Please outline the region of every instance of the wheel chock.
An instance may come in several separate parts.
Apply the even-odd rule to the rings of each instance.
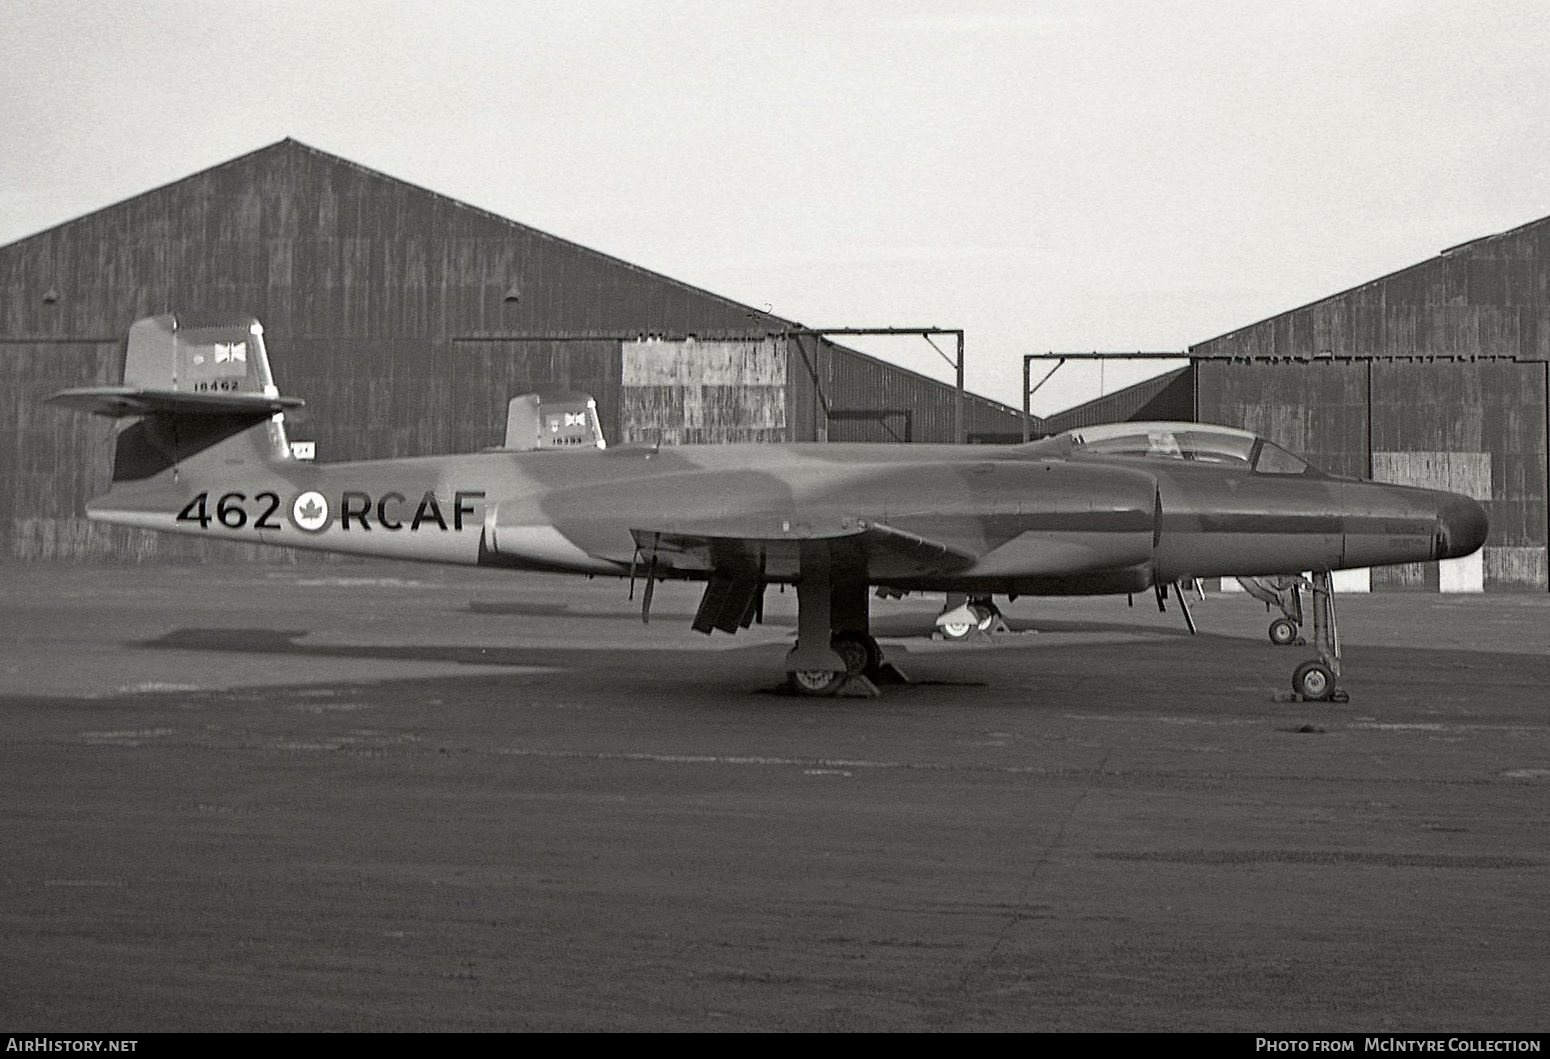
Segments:
[[[877,698],[881,696],[881,691],[867,676],[857,674],[849,677],[832,693],[833,697],[842,698]]]
[[[1343,688],[1337,688],[1328,699],[1314,699],[1303,696],[1294,691],[1277,691],[1272,694],[1272,701],[1279,703],[1347,704],[1350,700],[1349,693]]]

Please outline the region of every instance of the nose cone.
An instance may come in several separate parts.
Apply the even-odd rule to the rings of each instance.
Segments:
[[[1489,530],[1488,516],[1482,506],[1472,499],[1459,495],[1448,495],[1438,507],[1438,559],[1456,558],[1471,554],[1481,547],[1485,541]]]

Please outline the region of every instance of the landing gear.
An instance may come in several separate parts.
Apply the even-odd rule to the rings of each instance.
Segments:
[[[817,540],[802,543],[800,558],[800,578],[797,584],[798,606],[798,643],[787,655],[788,686],[796,695],[874,697],[878,695],[877,680],[902,681],[902,674],[884,661],[880,645],[870,634],[868,585],[863,581],[835,579],[828,543]]]
[[[831,640],[831,647],[845,662],[847,676],[863,675],[870,678],[875,676],[883,664],[882,650],[876,639],[864,632],[847,631],[834,634]]]
[[[1296,642],[1299,636],[1299,629],[1291,620],[1284,618],[1278,618],[1270,623],[1268,635],[1271,643],[1280,646],[1287,646]]]
[[[834,695],[849,678],[847,671],[810,670],[788,670],[788,682],[791,690],[800,695],[819,697]]]
[[[1283,615],[1269,624],[1268,635],[1270,642],[1278,646],[1305,645],[1301,632],[1304,621],[1302,590],[1307,583],[1303,578],[1296,576],[1273,577],[1241,577],[1237,579],[1248,593],[1266,603],[1267,607],[1277,607]]]
[[[1311,581],[1299,579],[1311,594],[1314,613],[1315,645],[1320,658],[1301,663],[1294,672],[1292,679],[1292,691],[1301,700],[1343,702],[1349,701],[1349,695],[1339,685],[1341,663],[1332,574],[1328,571],[1315,572]]]
[[[1293,690],[1300,697],[1308,700],[1323,701],[1330,697],[1336,685],[1336,679],[1332,670],[1321,661],[1310,660],[1300,664],[1294,672],[1292,679]]]
[[[950,595],[947,601],[947,608],[936,620],[936,628],[943,639],[958,642],[1006,631],[1006,626],[1002,615],[989,596],[966,597]]]

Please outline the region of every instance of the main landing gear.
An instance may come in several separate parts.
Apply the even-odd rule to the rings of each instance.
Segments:
[[[999,610],[988,596],[949,595],[944,611],[935,620],[936,630],[942,639],[959,642],[977,638],[985,638],[997,633],[1007,631],[1007,626]]]
[[[869,630],[869,596],[866,582],[836,577],[826,542],[802,542],[798,586],[798,632],[796,646],[789,652],[786,661],[789,688],[795,693],[806,696],[877,697],[879,684],[904,682],[903,674],[884,659],[882,649]]]
[[[879,694],[878,684],[893,682],[885,674],[897,674],[897,669],[884,661],[882,650],[876,639],[864,632],[845,631],[832,634],[830,641],[831,652],[838,656],[845,668],[841,670],[817,669],[788,669],[788,685],[793,692],[808,696],[874,697]],[[793,665],[794,650],[788,657],[788,666]]]

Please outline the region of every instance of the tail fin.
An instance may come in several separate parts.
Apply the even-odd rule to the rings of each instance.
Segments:
[[[563,448],[606,448],[596,409],[596,402],[589,394],[568,390],[545,389],[513,398],[509,403],[504,449],[515,451]]]
[[[115,418],[142,417],[119,431],[115,452],[113,482],[142,481],[200,460],[219,445],[225,460],[246,455],[264,462],[290,458],[282,412],[302,405],[299,399],[279,397],[268,363],[261,324],[251,317],[223,318],[193,314],[166,315],[138,320],[130,327],[122,386],[65,390],[48,399],[69,408]]]

